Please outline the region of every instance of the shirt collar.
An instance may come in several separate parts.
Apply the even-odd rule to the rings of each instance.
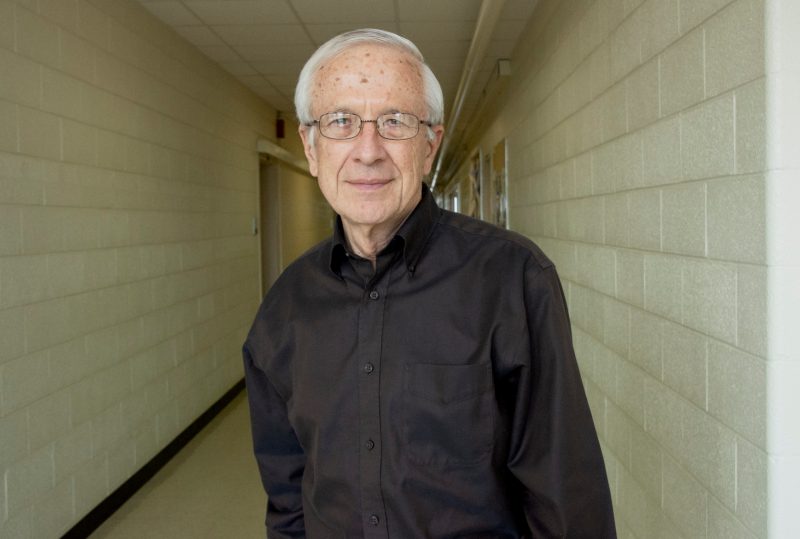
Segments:
[[[417,266],[440,214],[438,206],[427,185],[423,181],[421,200],[397,232],[390,245],[400,240],[403,246],[403,256],[407,270],[413,274]],[[330,268],[337,276],[341,277],[341,264],[348,255],[341,217],[337,216],[334,228],[330,256]]]

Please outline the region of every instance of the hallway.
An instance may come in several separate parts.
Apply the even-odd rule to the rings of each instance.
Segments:
[[[800,211],[800,32],[800,0],[87,0],[0,0],[0,539],[57,539],[102,505],[242,379],[242,345],[267,287],[286,263],[330,232],[331,214],[308,169],[291,102],[300,66],[316,47],[339,31],[368,25],[402,33],[417,43],[445,90],[445,141],[429,183],[440,206],[507,227],[535,242],[557,267],[569,309],[576,354],[603,452],[620,536],[629,539],[779,539],[800,537],[796,507],[800,489]],[[263,537],[264,498],[251,449],[244,393],[92,537]]]
[[[100,527],[90,537],[98,539],[148,539],[213,538],[232,537],[244,539],[264,537],[263,523],[265,499],[252,451],[246,393],[242,392],[173,459]]]

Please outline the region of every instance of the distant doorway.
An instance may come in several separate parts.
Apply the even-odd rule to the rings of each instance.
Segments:
[[[331,235],[334,214],[319,190],[316,180],[306,172],[298,169],[276,158],[264,155],[261,160],[259,193],[260,215],[261,286],[263,296],[279,276],[281,272],[299,256],[313,246]]]
[[[278,277],[282,269],[281,248],[280,187],[279,183],[280,165],[267,159],[262,159],[260,165],[259,203],[260,209],[260,221],[259,225],[260,233],[261,279],[261,296],[263,297]]]

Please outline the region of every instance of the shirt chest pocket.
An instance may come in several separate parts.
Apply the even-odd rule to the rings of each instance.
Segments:
[[[416,463],[428,465],[452,465],[461,466],[475,464],[485,459],[491,453],[494,431],[494,396],[491,363],[456,365],[444,364],[412,363],[405,365],[404,420],[404,432],[408,458]]]

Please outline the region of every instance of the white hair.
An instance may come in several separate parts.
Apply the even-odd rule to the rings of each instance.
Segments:
[[[311,107],[313,80],[318,70],[336,56],[349,48],[364,44],[375,44],[395,48],[408,54],[417,60],[422,78],[424,99],[428,117],[423,119],[434,125],[441,125],[444,120],[444,104],[443,93],[439,82],[417,47],[408,39],[388,31],[377,29],[359,29],[340,34],[320,46],[308,60],[301,71],[295,90],[294,100],[297,117],[302,126],[314,122]],[[428,136],[430,140],[434,138],[433,130],[428,127]],[[311,134],[313,140],[313,130]]]

